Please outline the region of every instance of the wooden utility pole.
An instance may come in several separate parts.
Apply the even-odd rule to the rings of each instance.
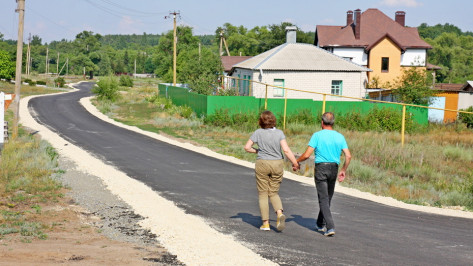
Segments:
[[[224,35],[223,36],[224,31],[222,29],[220,32],[220,50],[219,48],[220,56],[224,55],[223,54],[222,43],[222,41],[225,46],[226,52],[229,57],[230,55],[229,51]]]
[[[49,72],[49,61],[48,57],[49,53],[49,48],[47,47],[46,55],[45,70],[45,74],[48,74]]]
[[[23,42],[24,19],[25,5],[25,0],[17,0],[18,6],[16,10],[19,14],[18,34],[17,45],[16,71],[15,83],[15,87],[14,110],[14,114],[12,135],[12,139],[16,139],[18,132],[19,113],[20,101],[21,78],[22,70],[22,64]]]
[[[59,76],[59,63],[60,53],[58,52],[57,60],[56,64],[57,62],[57,76]]]
[[[30,73],[30,69],[31,53],[30,47],[31,39],[31,33],[29,34],[27,50],[26,68],[26,73],[29,78]]]
[[[174,24],[173,31],[173,86],[176,86],[176,69],[177,53],[176,48],[177,50],[177,34],[176,17],[181,14],[180,13],[175,11],[173,12],[171,12],[170,15],[173,15],[173,26]],[[171,16],[167,16],[164,18],[168,18]]]

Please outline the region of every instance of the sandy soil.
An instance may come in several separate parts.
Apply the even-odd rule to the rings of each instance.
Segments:
[[[0,241],[0,265],[52,265],[56,264],[93,265],[164,265],[173,260],[164,249],[157,246],[134,244],[112,240],[101,234],[97,225],[101,220],[79,206],[73,203],[70,198],[62,198],[58,203],[40,204],[42,210],[40,214],[29,214],[27,220],[38,222],[45,226],[43,232],[47,234],[48,238],[44,240],[22,236],[18,234],[7,234]],[[31,210],[29,205],[22,208]]]

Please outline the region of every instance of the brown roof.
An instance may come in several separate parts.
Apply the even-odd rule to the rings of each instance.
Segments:
[[[442,67],[428,63],[426,65],[427,70],[441,70],[442,68]]]
[[[356,40],[354,30],[355,27],[354,22],[347,26],[324,26],[318,25],[316,28],[316,41],[320,47],[342,46],[343,47],[362,47],[368,50],[385,37],[388,37],[392,40],[403,50],[407,48],[424,48],[428,49],[432,48],[430,45],[421,39],[416,28],[406,27],[401,25],[397,22],[387,16],[378,9],[371,8],[362,13],[361,12],[360,27],[360,38]]]
[[[233,66],[234,65],[246,60],[252,58],[252,56],[221,56],[222,64],[225,72],[230,72]]]
[[[454,92],[457,91],[461,91],[464,86],[464,84],[459,84],[441,83],[437,83],[434,85],[434,89],[437,90],[446,91],[450,91]]]

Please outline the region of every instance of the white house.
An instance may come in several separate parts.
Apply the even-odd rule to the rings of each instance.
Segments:
[[[264,98],[266,93],[266,86],[258,83],[251,83],[245,80],[251,80],[271,85],[306,91],[362,98],[366,96],[367,72],[371,70],[311,44],[296,43],[296,27],[287,27],[287,42],[281,45],[233,66],[230,76],[245,79],[237,83],[242,93],[259,98]],[[268,98],[290,98],[322,100],[322,95],[270,87],[267,92]],[[338,101],[353,101],[353,99],[334,97],[327,97],[327,100]]]

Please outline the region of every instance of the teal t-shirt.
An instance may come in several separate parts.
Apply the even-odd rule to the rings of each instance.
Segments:
[[[308,144],[311,147],[315,149],[315,163],[322,163],[326,162],[331,163],[335,163],[339,164],[341,155],[342,149],[348,149],[347,143],[343,135],[334,130],[328,130],[324,129],[313,134]]]

